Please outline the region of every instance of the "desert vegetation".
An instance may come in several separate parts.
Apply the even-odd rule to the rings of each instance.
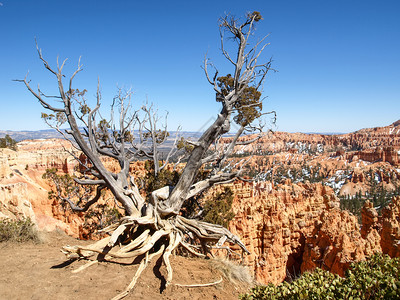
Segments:
[[[390,204],[393,197],[400,195],[400,187],[396,184],[394,190],[389,190],[382,186],[383,185],[377,186],[375,185],[371,187],[371,189],[363,194],[361,191],[358,192],[354,195],[348,195],[340,196],[340,206],[342,210],[347,210],[356,216],[361,220],[361,210],[364,205],[367,201],[371,202],[376,209],[380,216],[382,211],[382,210]]]
[[[10,136],[7,133],[4,138],[0,138],[0,148],[8,148],[13,150],[17,150],[16,146],[17,142]]]
[[[0,219],[0,242],[5,242],[18,243],[29,242],[40,243],[41,239],[37,229],[34,223],[28,218],[18,219],[20,220],[6,219]]]
[[[386,255],[376,254],[365,261],[353,263],[344,278],[318,268],[311,272],[307,272],[290,282],[285,282],[276,286],[272,284],[265,286],[258,286],[252,289],[250,293],[246,294],[241,297],[242,300],[275,299],[374,299],[398,299],[400,296],[400,283],[399,279],[400,265],[400,258],[391,258]]]

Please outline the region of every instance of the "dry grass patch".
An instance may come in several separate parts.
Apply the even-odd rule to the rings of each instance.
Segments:
[[[43,241],[37,229],[35,224],[34,224],[29,217],[25,219],[16,220],[8,219],[4,219],[0,220],[0,242],[14,242],[18,243],[27,242],[32,241],[30,242],[39,243]]]
[[[227,279],[233,283],[238,283],[238,282],[250,285],[254,282],[254,279],[251,270],[246,266],[238,264],[230,260],[226,259],[212,259],[210,263],[214,269],[222,273]]]

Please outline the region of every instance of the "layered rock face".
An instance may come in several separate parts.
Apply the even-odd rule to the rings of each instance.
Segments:
[[[71,153],[75,155],[79,155],[79,153],[68,141],[60,139],[44,139],[42,140],[27,140],[18,143],[17,160],[14,164],[23,165],[24,162],[26,167],[31,168],[36,171],[44,173],[46,169],[55,168],[65,173],[72,173],[74,168],[77,164]]]
[[[400,122],[398,121],[388,126],[362,129],[353,133],[328,135],[320,134],[289,133],[285,132],[276,132],[272,135],[267,136],[262,139],[256,144],[254,144],[247,148],[247,151],[254,153],[261,150],[274,152],[287,151],[290,149],[306,152],[311,150],[316,151],[323,148],[325,152],[339,151],[344,150],[349,151],[363,149],[369,149],[374,148],[381,149],[387,153],[387,160],[394,154],[394,160],[397,155],[389,152],[393,150],[397,152],[400,148]]]
[[[251,253],[245,257],[245,262],[254,269],[256,280],[262,283],[279,283],[286,279],[294,278],[302,272],[319,267],[343,276],[352,262],[363,260],[377,252],[382,252],[395,257],[400,257],[400,223],[398,218],[400,210],[400,197],[394,198],[392,203],[387,207],[380,218],[370,202],[366,202],[362,211],[362,225],[359,224],[356,217],[348,212],[339,209],[339,200],[332,189],[319,183],[313,184],[295,184],[288,182],[274,187],[269,183],[253,183],[237,182],[229,185],[234,191],[236,196],[232,205],[235,216],[229,225],[229,229],[240,237]],[[216,187],[207,194],[206,198],[211,199],[224,190],[224,186]]]
[[[393,165],[398,165],[399,163],[399,156],[398,151],[396,151],[394,147],[374,147],[376,148],[369,149],[353,152],[347,155],[347,160],[359,159],[370,162],[378,162],[376,161],[388,162]]]
[[[376,230],[370,231],[364,239],[361,235],[359,226],[356,217],[343,210],[335,209],[330,211],[326,211],[322,213],[319,220],[311,233],[306,237],[303,258],[303,262],[301,268],[302,272],[313,269],[317,267],[324,269],[343,276],[345,272],[352,262],[363,260],[369,256],[376,252],[381,252],[380,243],[380,236]]]
[[[0,185],[0,219],[3,218],[19,219],[22,218],[30,218],[34,222],[36,222],[35,214],[32,208],[31,204],[27,199],[27,185],[24,183],[15,183],[13,184]]]
[[[312,235],[316,227],[321,221],[321,216],[325,213],[334,210],[338,210],[339,203],[332,189],[318,184],[298,184],[280,185],[272,189],[272,185],[268,183],[251,183],[239,182],[230,185],[236,195],[232,205],[235,216],[228,228],[240,237],[251,253],[245,260],[255,271],[255,278],[262,283],[279,283],[289,277],[298,275],[304,258],[304,251],[306,238]],[[211,198],[223,190],[223,187],[215,187],[206,197]]]
[[[383,253],[387,253],[392,257],[400,257],[400,197],[394,197],[391,204],[387,207],[383,209],[381,218],[379,222],[381,227],[381,245]]]
[[[9,161],[10,161],[9,157],[14,151],[7,149],[0,149],[0,179],[8,178],[11,172],[10,165]]]
[[[18,151],[14,151],[9,149],[0,149],[0,201],[2,216],[10,218],[30,217],[38,226],[42,230],[54,230],[58,228],[68,233],[77,237],[79,224],[72,222],[64,222],[58,218],[53,209],[54,203],[48,199],[48,192],[51,188],[46,181],[41,178],[46,169],[52,168],[56,168],[62,172],[72,172],[76,164],[73,158],[66,150],[77,153],[67,141],[56,139],[50,139],[48,140],[29,140],[18,143]]]

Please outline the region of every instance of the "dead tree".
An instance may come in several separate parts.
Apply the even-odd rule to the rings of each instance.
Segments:
[[[96,194],[82,206],[75,205],[70,199],[65,199],[74,211],[86,211],[99,199],[102,190],[108,189],[125,211],[125,216],[117,223],[105,229],[111,235],[89,246],[64,246],[63,251],[70,257],[90,259],[89,263],[77,271],[104,259],[141,257],[142,261],[132,283],[119,297],[125,296],[133,287],[137,279],[152,257],[161,253],[168,272],[167,283],[172,282],[172,271],[169,258],[174,248],[181,246],[194,255],[205,256],[193,242],[198,241],[207,249],[214,242],[218,248],[226,242],[236,244],[245,252],[249,252],[238,237],[222,226],[182,217],[179,213],[186,200],[217,184],[228,183],[240,178],[241,165],[231,166],[228,158],[234,151],[236,145],[252,143],[259,138],[259,134],[243,143],[239,138],[245,134],[261,133],[263,126],[254,124],[263,115],[262,108],[261,89],[266,76],[271,69],[271,61],[260,62],[260,57],[265,47],[264,38],[252,43],[255,26],[262,18],[258,11],[246,15],[245,19],[241,20],[228,16],[220,20],[221,47],[223,56],[232,64],[233,73],[218,78],[218,72],[206,56],[204,63],[204,69],[207,80],[211,84],[222,107],[214,122],[201,136],[198,140],[188,142],[190,150],[184,158],[185,164],[177,184],[153,191],[149,200],[142,197],[134,177],[129,171],[130,162],[140,159],[148,159],[152,161],[156,174],[168,165],[173,154],[177,149],[173,147],[161,162],[160,157],[160,147],[168,138],[167,127],[157,128],[160,121],[152,106],[146,105],[132,112],[130,91],[124,92],[121,88],[113,100],[111,118],[107,120],[100,116],[101,92],[98,84],[95,108],[88,107],[85,95],[86,90],[81,91],[73,88],[73,80],[82,69],[80,62],[67,83],[64,78],[63,71],[66,59],[60,64],[57,59],[57,69],[53,68],[43,57],[41,50],[37,47],[39,58],[50,73],[56,78],[58,86],[58,96],[45,95],[39,87],[34,91],[26,77],[22,81],[30,92],[50,114],[42,114],[46,122],[58,131],[86,156],[87,160],[78,160],[83,169],[82,176],[74,179],[78,184],[95,187]],[[220,138],[230,131],[232,122],[238,124],[239,128],[229,144],[220,144]],[[120,171],[115,173],[109,171],[101,161],[103,156],[113,159],[119,164]],[[204,165],[211,166],[212,170],[205,179],[198,180],[198,172]],[[236,49],[233,54],[226,50],[226,42],[233,40]],[[61,130],[60,126],[66,122],[69,126],[69,130]],[[175,147],[178,143],[177,137],[173,143]],[[55,97],[54,105],[50,102]]]

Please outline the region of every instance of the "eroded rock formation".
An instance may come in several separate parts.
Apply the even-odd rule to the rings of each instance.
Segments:
[[[382,228],[381,233],[381,245],[383,253],[387,253],[392,257],[400,257],[400,197],[394,197],[391,204],[387,207],[383,209],[380,223]]]
[[[371,156],[377,159],[385,159],[387,161],[398,164],[398,154],[397,152],[400,148],[400,122],[398,121],[388,126],[362,129],[348,134],[334,134],[330,135],[322,134],[313,134],[297,133],[277,132],[262,139],[257,143],[247,147],[245,151],[256,153],[262,151],[279,152],[293,149],[297,152],[311,153],[312,152],[321,152],[322,148],[324,152],[357,151],[367,149],[376,149],[377,153]],[[365,154],[366,158],[369,155]]]
[[[300,274],[300,270],[303,259],[306,237],[313,235],[315,229],[320,222],[323,214],[332,210],[338,210],[339,203],[332,189],[318,184],[293,184],[289,182],[283,185],[276,186],[273,190],[270,183],[252,183],[238,182],[230,185],[236,195],[233,204],[234,219],[230,223],[229,229],[240,236],[252,254],[246,257],[246,263],[254,268],[256,278],[259,282],[266,283],[270,282],[277,283],[281,282],[288,277]],[[222,187],[216,187],[206,196],[211,198],[222,191]]]
[[[32,208],[31,203],[27,200],[27,187],[25,183],[15,183],[13,184],[0,185],[0,219],[3,218],[19,219],[22,218],[30,218],[34,222],[36,222],[35,214]]]
[[[67,141],[56,139],[49,139],[47,140],[29,140],[18,143],[18,151],[14,151],[9,149],[0,149],[0,204],[3,209],[3,215],[10,218],[29,217],[35,222],[41,230],[50,230],[61,229],[69,234],[78,237],[77,229],[80,225],[74,225],[74,222],[65,223],[60,217],[54,214],[53,207],[53,201],[48,199],[48,192],[51,188],[46,181],[41,178],[46,169],[55,168],[63,172],[72,172],[75,165],[74,159],[66,150],[76,152]]]
[[[394,198],[393,203],[378,216],[371,203],[366,203],[362,212],[362,225],[358,224],[357,219],[347,212],[339,210],[339,201],[335,194],[343,193],[351,195],[369,185],[375,176],[381,185],[388,188],[400,179],[398,170],[399,123],[376,130],[362,130],[352,134],[336,136],[276,133],[271,140],[260,141],[250,150],[262,155],[256,156],[251,160],[248,169],[271,171],[270,179],[256,183],[236,182],[229,185],[235,193],[233,205],[234,218],[230,223],[230,230],[241,237],[251,253],[245,262],[254,268],[257,281],[264,283],[280,282],[303,271],[319,267],[341,274],[352,261],[363,259],[378,250],[393,256],[400,256],[400,227],[399,222],[400,198]],[[74,151],[67,142],[60,140],[38,140],[18,143],[19,152],[6,149],[0,149],[0,217],[31,216],[41,229],[52,230],[59,228],[76,237],[90,237],[82,227],[84,221],[83,216],[66,212],[55,202],[48,199],[47,192],[51,187],[41,177],[47,168],[56,168],[63,172],[72,172],[76,165],[72,157],[63,148]],[[217,186],[204,196],[209,199],[224,190],[224,186]],[[310,183],[315,175],[324,178],[333,188],[317,183]],[[145,174],[144,162],[140,162],[131,169],[139,174]],[[294,175],[297,167],[301,174],[311,175],[307,180],[298,181]],[[281,174],[287,175],[278,184],[275,178]],[[362,150],[347,151],[361,146]],[[243,155],[250,149],[241,149]],[[109,163],[110,170],[116,167]],[[269,151],[274,154],[264,155]]]
[[[356,217],[348,212],[339,209],[339,201],[331,188],[317,184],[301,184],[279,185],[273,189],[267,184],[253,184],[241,182],[231,185],[237,196],[233,204],[233,209],[236,215],[230,224],[230,229],[242,238],[252,253],[247,258],[247,263],[254,268],[256,279],[262,283],[278,283],[284,280],[298,275],[302,272],[319,267],[343,276],[352,262],[363,260],[377,252],[382,252],[394,257],[400,257],[400,224],[399,220],[400,206],[400,197],[395,197],[390,205],[384,209],[381,218],[370,202],[366,202],[362,210],[362,224],[359,224]]]
[[[339,209],[334,209],[322,213],[312,232],[307,237],[305,241],[305,247],[303,257],[303,262],[301,268],[302,272],[313,269],[317,267],[324,269],[343,276],[346,271],[352,262],[362,260],[376,252],[381,252],[380,245],[380,238],[378,232],[375,230],[369,232],[365,239],[361,236],[359,225],[355,216]]]

